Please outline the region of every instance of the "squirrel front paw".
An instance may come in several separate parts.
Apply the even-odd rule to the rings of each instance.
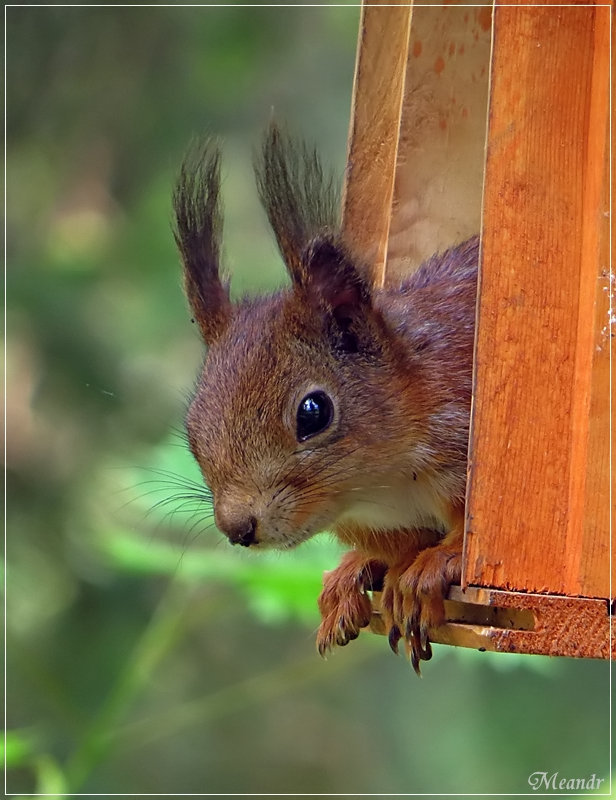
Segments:
[[[367,591],[383,580],[386,568],[383,563],[365,557],[354,551],[345,554],[340,564],[335,570],[325,573],[323,583],[324,588],[318,600],[322,620],[317,635],[317,648],[320,655],[324,656],[336,646],[343,646],[358,636],[361,629],[369,624],[372,613],[372,603]]]
[[[446,541],[421,551],[410,565],[400,565],[389,570],[385,578],[382,600],[382,612],[389,634],[389,644],[397,654],[400,640],[404,640],[405,648],[416,673],[420,675],[420,660],[430,660],[432,653],[428,631],[443,624],[445,620],[444,601],[450,586],[460,580],[462,556],[461,542]]]

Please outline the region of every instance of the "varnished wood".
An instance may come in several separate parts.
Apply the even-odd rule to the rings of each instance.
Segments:
[[[382,5],[378,2],[362,6],[360,29],[353,95],[346,176],[342,208],[342,224],[343,234],[351,249],[372,267],[372,280],[379,285],[383,283],[385,258],[388,238],[405,74],[412,6]]]
[[[597,508],[600,499],[606,500],[608,473],[589,464],[591,454],[599,453],[603,467],[608,433],[605,405],[607,394],[605,355],[596,350],[597,282],[605,265],[599,262],[603,226],[602,187],[606,154],[609,8],[498,7],[496,11],[483,222],[483,246],[478,313],[465,569],[465,583],[507,589],[588,597],[609,595],[607,514]]]
[[[595,288],[594,325],[592,348],[592,367],[589,406],[589,424],[587,450],[587,465],[582,540],[579,562],[580,583],[586,595],[600,597],[609,595],[609,583],[610,545],[609,536],[611,507],[610,500],[610,354],[613,349],[614,323],[614,312],[610,312],[610,293],[613,288],[613,282],[610,278],[610,257],[609,180],[608,159],[606,159],[603,186],[603,197],[600,209],[599,273]],[[612,587],[616,587],[616,557],[612,562]]]
[[[541,594],[521,593],[469,587],[464,591],[458,586],[452,586],[445,604],[447,624],[431,630],[429,635],[432,642],[490,651],[605,659],[616,656],[616,640],[612,640],[610,650],[610,619],[607,600],[565,597]],[[369,628],[377,634],[386,634],[378,610],[379,596],[376,592],[372,597],[376,610]]]
[[[491,43],[491,7],[441,6],[415,7],[413,12],[400,129],[386,262],[386,281],[392,284],[407,276],[429,257],[471,237],[480,231]]]
[[[610,633],[609,527],[611,518],[609,472],[609,382],[611,341],[609,256],[610,252],[608,144],[609,8],[603,4],[546,2],[542,8],[522,1],[495,7],[482,238],[483,258],[480,287],[464,577],[466,590],[454,586],[446,603],[448,624],[431,632],[432,641],[491,650],[605,658],[615,655]],[[363,9],[344,209],[345,234],[375,269],[374,280],[395,279],[414,268],[433,234],[443,230],[422,193],[431,189],[415,166],[435,144],[434,127],[418,124],[416,87],[421,63],[419,7],[401,24],[384,25],[386,8]],[[424,98],[423,114],[438,94],[431,90]],[[370,626],[379,633],[382,626],[377,612]],[[427,217],[425,243],[419,218]],[[428,9],[438,15],[447,9]]]

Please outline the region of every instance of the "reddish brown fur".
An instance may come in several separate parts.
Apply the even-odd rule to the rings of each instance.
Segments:
[[[404,285],[372,291],[343,245],[330,233],[295,242],[300,224],[276,232],[292,278],[292,288],[230,306],[210,257],[204,272],[192,256],[194,230],[178,230],[188,284],[199,286],[199,299],[191,304],[197,317],[206,310],[218,320],[214,331],[202,320],[198,320],[210,348],[186,421],[191,448],[212,491],[217,524],[233,541],[254,546],[292,547],[327,528],[352,548],[337,569],[326,575],[319,606],[323,618],[316,641],[321,654],[356,637],[369,618],[372,607],[366,591],[375,579],[383,580],[383,609],[393,647],[404,637],[416,670],[420,659],[429,657],[428,629],[443,622],[443,594],[460,576],[478,246],[476,238],[428,261]],[[297,438],[296,413],[299,401],[315,389],[329,395],[335,411],[330,426],[306,441]],[[270,204],[272,224],[285,228],[281,205],[278,198]],[[275,182],[278,191],[289,182],[287,174]],[[216,302],[224,306],[224,314],[217,314]]]

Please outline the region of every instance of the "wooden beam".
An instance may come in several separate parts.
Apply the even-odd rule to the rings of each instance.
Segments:
[[[604,356],[597,349],[597,327],[607,322],[597,304],[597,283],[606,267],[601,261],[605,222],[603,207],[608,103],[609,7],[499,7],[495,9],[494,49],[484,204],[480,290],[476,350],[464,577],[467,584],[523,591],[593,597],[609,597],[608,514],[599,511],[597,497],[608,498],[608,472],[594,469],[590,460],[598,451],[605,466],[607,379]]]
[[[488,82],[491,52],[492,6],[473,7],[440,4],[433,6],[416,6],[413,11],[402,109],[386,263],[386,282],[393,284],[407,277],[427,258],[479,233],[481,226],[481,216],[488,100]]]
[[[432,641],[490,650],[605,658],[616,655],[610,634],[609,503],[611,306],[608,142],[609,6],[582,0],[560,8],[560,1],[532,7],[522,1],[495,7],[480,289],[464,571],[465,589],[453,586],[446,604],[447,624],[430,632]],[[469,35],[479,43],[491,20],[487,9],[477,9],[453,31],[446,8],[418,8],[410,9],[377,4],[362,10],[343,215],[344,233],[351,247],[371,264],[375,283],[405,274],[424,256],[421,250],[443,231],[437,217],[445,208],[430,200],[431,178],[454,174],[462,188],[466,182],[456,163],[456,136],[466,132],[443,102],[474,95],[467,83],[482,72],[478,61],[460,59]],[[448,55],[456,55],[451,64],[455,85],[443,81]],[[455,223],[462,231],[473,215],[472,203]],[[383,633],[378,608],[369,627]],[[455,193],[455,180],[443,193],[443,204]],[[477,111],[472,136],[480,136]]]
[[[372,281],[380,286],[383,282],[391,209],[411,17],[413,5],[385,5],[379,1],[362,7],[351,115],[346,176],[342,207],[342,225],[343,235],[352,251],[360,256],[372,269]]]
[[[444,605],[448,623],[429,632],[431,642],[491,651],[606,659],[616,656],[616,640],[610,638],[610,619],[608,602],[604,600],[565,597],[550,595],[512,592],[469,587],[464,591],[458,586],[453,586]],[[379,612],[380,593],[373,593],[375,612],[370,623],[370,631],[379,634],[386,634]]]

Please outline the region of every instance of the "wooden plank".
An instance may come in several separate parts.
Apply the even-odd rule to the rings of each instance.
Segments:
[[[579,560],[579,574],[582,593],[587,596],[608,597],[610,593],[610,544],[609,539],[610,517],[613,512],[610,501],[610,356],[613,346],[613,313],[610,306],[610,296],[614,281],[610,277],[609,161],[606,157],[603,187],[603,198],[600,211],[601,231],[599,255],[599,274],[595,289],[594,320],[594,333],[592,345],[592,367],[589,408],[589,424],[587,448],[587,468],[584,500],[582,549]],[[612,562],[612,569],[616,568],[616,552]],[[611,586],[616,586],[614,579]],[[612,548],[616,545],[613,539]]]
[[[346,176],[342,205],[342,227],[343,235],[350,248],[372,267],[372,278],[377,285],[382,285],[388,236],[404,83],[412,5],[384,5],[380,0],[362,7],[351,115]]]
[[[590,422],[593,381],[604,391],[593,357],[595,309],[601,235],[601,200],[606,138],[609,7],[532,8],[499,6],[495,9],[491,99],[484,204],[481,272],[470,461],[464,577],[466,583],[523,591],[608,597],[609,590],[601,560],[593,543],[605,544],[608,534],[600,517],[585,524],[585,513],[593,509],[588,495],[587,466],[600,421]]]
[[[610,360],[613,349],[616,314],[614,310],[614,268],[610,261],[610,234],[616,234],[616,228],[610,222],[610,177],[612,187],[616,178],[616,162],[610,157],[608,141],[603,180],[603,192],[600,217],[599,278],[596,285],[596,294],[588,458],[588,468],[586,484],[586,498],[584,547],[580,566],[583,584],[587,589],[588,594],[600,596],[604,593],[605,584],[609,582],[609,543],[605,537],[593,536],[590,529],[594,526],[604,531],[609,530],[614,511],[611,505],[610,484]],[[616,540],[612,537],[612,597],[616,584]],[[614,123],[616,111],[616,83],[612,78],[612,130],[616,130]],[[612,46],[612,76],[616,75],[616,47]],[[616,17],[612,14],[612,42],[615,42]],[[612,386],[612,391],[616,391],[616,381]],[[616,473],[612,473],[612,481],[616,480]]]
[[[453,586],[445,603],[447,623],[430,631],[429,635],[432,642],[492,651],[607,659],[616,656],[616,639],[610,638],[610,618],[607,601],[603,600],[503,591],[469,587],[464,591],[458,586]],[[375,592],[372,597],[375,610],[369,626],[371,631],[378,634],[386,634],[379,610],[380,595]]]
[[[569,555],[565,580],[568,586],[577,586],[576,595],[609,597],[609,367],[606,362],[609,350],[597,349],[597,341],[608,320],[603,297],[598,296],[601,275],[605,270],[606,243],[609,233],[609,221],[605,218],[608,150],[607,144],[609,93],[609,8],[602,8],[595,18],[593,57],[587,128],[591,143],[585,180],[582,225],[581,272],[587,279],[581,278],[580,286],[575,374],[573,393],[572,419],[580,434],[573,437],[569,494],[569,515],[565,547]],[[586,429],[582,431],[578,421],[586,420]],[[602,132],[597,141],[592,144],[598,130]],[[578,476],[581,471],[583,483]]]
[[[407,276],[430,256],[480,232],[487,118],[488,85],[491,51],[491,5],[477,8],[451,5],[429,7],[416,6],[413,11],[402,111],[386,264],[386,280],[391,283]]]

